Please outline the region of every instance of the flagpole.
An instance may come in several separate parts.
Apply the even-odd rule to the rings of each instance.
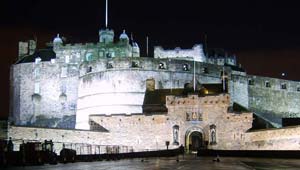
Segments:
[[[149,44],[148,40],[148,36],[146,36],[146,54],[148,58],[148,48]]]
[[[223,92],[225,92],[225,70],[223,65],[223,72],[222,76],[223,86]]]
[[[195,73],[195,56],[192,58],[194,59],[193,61],[194,65],[193,63],[194,68],[193,79],[193,80],[194,84],[193,82],[194,93],[196,89],[196,84]]]
[[[108,23],[108,0],[106,0],[106,10],[105,21],[105,25],[107,29]]]

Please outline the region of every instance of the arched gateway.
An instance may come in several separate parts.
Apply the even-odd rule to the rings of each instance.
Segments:
[[[205,146],[204,137],[204,133],[202,129],[202,128],[194,126],[194,127],[189,128],[186,132],[185,139],[185,148],[189,151],[197,151],[199,149],[204,147]]]

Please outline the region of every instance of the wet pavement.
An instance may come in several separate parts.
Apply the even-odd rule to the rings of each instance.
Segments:
[[[185,157],[179,156],[179,161],[177,161],[177,157],[172,157],[136,159],[126,159],[114,161],[85,162],[81,162],[64,164],[51,165],[37,166],[15,167],[8,167],[3,169],[20,170],[140,170],[144,169],[155,170],[198,170],[196,169],[203,170],[284,170],[300,170],[300,163],[299,159],[277,159],[255,158],[239,158],[221,157],[219,162],[213,162],[213,157],[196,157],[193,155],[185,155]]]

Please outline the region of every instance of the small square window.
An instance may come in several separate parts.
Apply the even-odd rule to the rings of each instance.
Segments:
[[[132,61],[131,66],[132,68],[136,68],[140,66],[139,65],[137,61]]]
[[[265,82],[265,87],[266,87],[270,88],[271,86],[270,82]]]
[[[300,91],[300,87],[297,87],[296,91],[297,90],[299,93]]]
[[[159,63],[159,64],[158,68],[161,69],[165,69],[165,64],[163,63]]]
[[[248,82],[249,85],[254,85],[254,80],[253,79],[249,79]]]
[[[208,74],[208,68],[206,67],[204,67],[202,71],[203,73]]]
[[[51,64],[54,64],[55,63],[55,59],[51,59]]]
[[[113,67],[112,63],[107,63],[107,69],[109,69],[113,68]]]
[[[184,72],[185,71],[189,71],[190,69],[188,64],[183,64],[182,68]]]
[[[287,89],[287,87],[285,83],[283,84],[281,84],[281,89]]]
[[[41,58],[40,57],[36,57],[38,58],[35,58],[35,64],[39,64],[41,62]]]
[[[87,73],[93,72],[92,71],[92,67],[90,65],[87,69]]]

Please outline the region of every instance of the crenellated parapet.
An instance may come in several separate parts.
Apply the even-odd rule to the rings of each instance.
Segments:
[[[205,107],[214,106],[216,105],[221,106],[227,109],[230,105],[230,97],[229,95],[224,93],[225,94],[216,95],[208,96],[210,95],[205,96],[191,95],[186,96],[188,97],[182,96],[166,96],[166,106],[168,107],[184,105],[185,106],[196,106],[201,105],[201,107]]]
[[[163,59],[167,58],[170,59],[187,60],[200,62],[204,62],[206,61],[206,57],[204,53],[203,48],[201,44],[197,44],[193,46],[192,49],[182,49],[178,47],[173,50],[166,50],[161,47],[154,47],[154,58],[159,58]]]

